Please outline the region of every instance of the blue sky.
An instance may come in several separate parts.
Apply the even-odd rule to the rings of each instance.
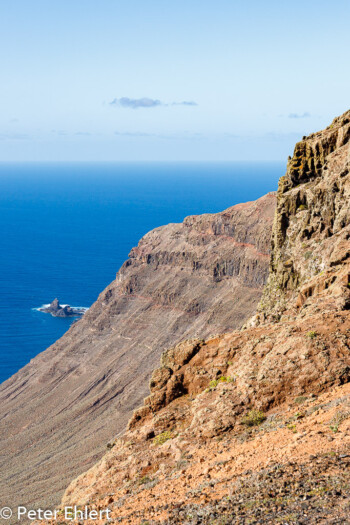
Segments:
[[[0,8],[0,32],[1,66],[0,161],[134,160],[285,160],[301,136],[325,127],[337,115],[349,109],[350,71],[348,64],[350,1],[298,0],[290,1],[258,0],[135,0],[2,0]]]

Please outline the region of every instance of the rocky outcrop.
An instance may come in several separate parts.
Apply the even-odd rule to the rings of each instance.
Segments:
[[[61,504],[88,504],[93,508],[110,508],[112,519],[129,525],[145,523],[215,523],[218,518],[227,523],[345,523],[348,516],[345,501],[349,499],[350,413],[350,247],[349,111],[323,131],[304,139],[296,148],[294,157],[289,161],[287,175],[280,180],[273,231],[270,274],[258,312],[241,330],[205,339],[190,339],[171,347],[163,353],[160,367],[153,372],[150,383],[150,393],[129,421],[128,430],[109,444],[110,451],[91,469],[74,481],[67,489]]]
[[[72,479],[95,463],[103,454],[107,442],[124,429],[133,409],[137,408],[147,394],[151,371],[158,365],[160,356],[164,350],[189,337],[203,338],[240,327],[254,312],[268,274],[270,237],[276,197],[270,194],[254,202],[234,206],[221,213],[189,217],[181,224],[170,224],[148,233],[130,253],[130,257],[118,272],[116,279],[100,296],[85,315],[56,343],[37,357],[0,387],[1,494],[8,505],[22,504],[47,506],[58,502],[63,490]]]
[[[46,313],[50,313],[53,317],[74,317],[79,316],[84,314],[87,308],[72,307],[68,305],[61,306],[57,298],[55,298],[48,306],[44,306],[40,308],[39,307],[39,311]]]
[[[309,280],[330,268],[334,268],[350,257],[349,245],[350,233],[350,161],[349,154],[350,132],[350,110],[340,117],[336,118],[328,128],[321,132],[315,133],[305,138],[296,145],[293,157],[288,162],[286,175],[279,180],[278,201],[272,236],[272,250],[269,280],[261,304],[260,312],[267,318],[279,318],[289,301],[295,299],[301,293],[299,303],[313,293],[311,289],[300,289]]]

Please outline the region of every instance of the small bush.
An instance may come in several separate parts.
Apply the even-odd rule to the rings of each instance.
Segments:
[[[243,417],[242,422],[245,425],[250,427],[259,425],[266,420],[266,416],[265,416],[264,412],[258,410],[252,409]]]
[[[317,334],[317,332],[315,331],[310,331],[307,333],[307,337],[311,339],[312,339],[316,338]]]
[[[146,484],[152,481],[152,479],[147,476],[144,476],[139,479],[139,484],[141,485]]]
[[[234,381],[234,379],[230,377],[224,376],[222,376],[218,379],[217,379],[210,381],[209,386],[210,389],[212,389],[216,388],[219,383],[223,383],[224,382],[229,383]]]
[[[298,211],[306,210],[307,208],[308,207],[304,204],[302,204],[298,207]]]
[[[170,439],[174,438],[173,437],[172,433],[169,431],[165,431],[160,434],[156,436],[153,440],[153,444],[156,445],[161,445],[163,444]]]
[[[297,432],[296,425],[292,423],[290,423],[286,425],[289,430],[290,430],[294,433],[296,433]]]
[[[330,423],[330,430],[332,430],[332,432],[337,433],[339,429],[340,424],[346,419],[350,416],[350,411],[349,413],[339,411],[341,412],[337,412],[333,417]]]

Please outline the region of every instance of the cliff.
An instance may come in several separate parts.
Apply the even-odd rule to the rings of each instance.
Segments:
[[[268,274],[270,236],[276,199],[274,193],[253,202],[239,205],[217,214],[187,217],[182,224],[170,224],[148,233],[130,253],[130,257],[118,272],[116,279],[99,297],[89,310],[61,339],[0,386],[1,495],[8,506],[24,504],[44,507],[58,503],[64,489],[72,479],[95,463],[105,451],[106,443],[124,429],[133,409],[139,406],[147,394],[150,373],[158,365],[161,352],[188,337],[206,338],[211,334],[220,333],[240,327],[254,312]]]
[[[321,272],[334,268],[349,256],[347,248],[349,237],[350,209],[349,165],[350,111],[340,117],[336,118],[328,128],[321,132],[315,133],[296,144],[294,155],[288,162],[286,175],[280,179],[278,190],[278,207],[275,217],[272,240],[272,253],[268,285],[265,290],[260,309],[265,317],[280,316],[289,301],[295,299],[300,293],[299,304],[314,293],[313,277],[317,283],[317,277]]]
[[[289,160],[286,175],[280,179],[272,237],[272,248],[269,277],[257,314],[240,330],[208,338],[187,340],[165,351],[150,381],[150,393],[129,421],[128,430],[111,442],[109,452],[91,469],[70,484],[61,504],[89,504],[90,508],[109,508],[113,519],[119,523],[132,524],[288,523],[293,524],[347,523],[350,478],[350,170],[350,114],[349,110],[323,131],[304,138],[296,147],[293,158]]]

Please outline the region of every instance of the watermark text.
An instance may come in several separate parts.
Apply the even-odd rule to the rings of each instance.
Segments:
[[[63,519],[67,521],[102,520],[111,520],[110,516],[111,510],[109,508],[100,510],[90,509],[86,506],[82,508],[77,506],[67,506],[60,509],[51,510],[49,509],[29,509],[24,506],[19,506],[16,512],[12,509],[8,507],[4,507],[0,509],[0,519],[10,519],[12,516],[17,514],[17,519],[20,520],[26,519],[31,521],[38,520],[51,520],[49,519],[59,520]]]

